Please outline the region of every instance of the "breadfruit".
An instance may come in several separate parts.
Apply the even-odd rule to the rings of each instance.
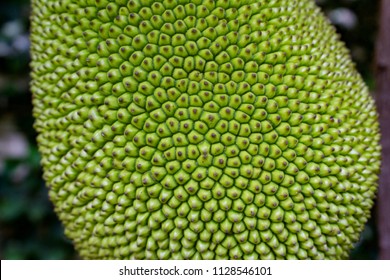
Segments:
[[[37,140],[49,196],[68,236],[84,259],[346,259],[369,218],[376,192],[380,161],[379,130],[375,105],[345,46],[334,29],[312,0],[194,0],[129,0],[33,0],[31,19],[31,84]]]

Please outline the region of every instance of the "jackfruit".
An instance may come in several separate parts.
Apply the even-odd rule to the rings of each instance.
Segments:
[[[31,19],[31,84],[37,140],[49,196],[68,236],[84,259],[345,259],[364,228],[376,193],[380,161],[379,128],[374,102],[350,58],[349,52],[319,8],[310,0],[162,0],[115,0],[33,0]]]

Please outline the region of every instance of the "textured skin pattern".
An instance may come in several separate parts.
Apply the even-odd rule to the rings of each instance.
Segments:
[[[33,0],[31,22],[32,83],[35,122],[44,173],[51,199],[69,237],[84,259],[335,259],[346,258],[369,216],[376,190],[380,155],[378,123],[374,103],[353,64],[346,49],[331,26],[312,1],[270,0],[243,1],[221,0],[110,1],[104,0],[57,1]]]

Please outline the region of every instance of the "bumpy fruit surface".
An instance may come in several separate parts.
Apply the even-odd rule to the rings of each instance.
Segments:
[[[335,31],[311,0],[239,0],[167,0],[163,1],[135,0],[58,0],[32,0],[31,62],[34,115],[45,178],[51,199],[69,237],[83,258],[92,259],[335,259],[346,258],[369,216],[376,190],[380,155],[378,123],[374,103]]]

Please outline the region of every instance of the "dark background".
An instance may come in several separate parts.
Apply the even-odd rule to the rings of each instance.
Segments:
[[[31,96],[29,89],[29,0],[24,0],[0,1],[0,259],[77,259],[78,255],[74,251],[71,243],[64,236],[62,227],[54,213],[48,198],[39,163],[40,159],[37,149],[35,140],[36,134],[32,127],[33,121],[32,115]],[[377,32],[379,1],[367,0],[318,0],[317,2],[335,25],[349,49],[359,71],[371,89],[374,90],[374,48]],[[376,209],[373,209],[373,214],[351,256],[352,259],[378,259],[378,251]]]

